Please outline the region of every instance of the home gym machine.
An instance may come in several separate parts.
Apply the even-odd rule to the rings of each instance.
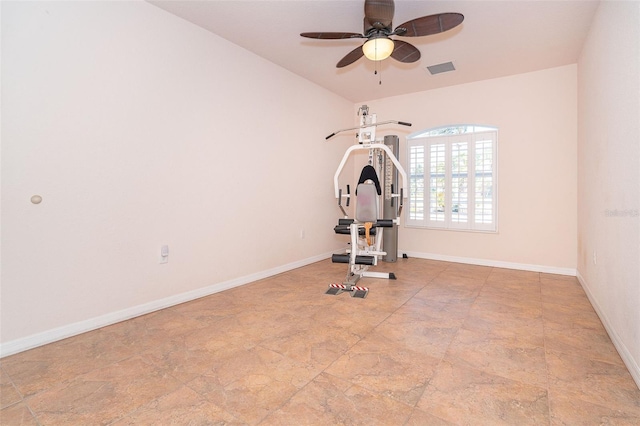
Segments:
[[[396,279],[394,273],[377,272],[367,271],[372,266],[376,266],[380,258],[387,262],[395,262],[397,258],[397,230],[406,194],[403,189],[408,187],[407,175],[397,158],[399,149],[399,137],[392,135],[376,140],[376,127],[387,124],[395,124],[411,126],[411,123],[396,121],[377,122],[375,114],[369,114],[368,108],[365,104],[359,108],[360,126],[337,131],[326,137],[327,140],[341,132],[358,129],[358,143],[348,148],[334,176],[334,188],[339,207],[343,216],[334,229],[336,233],[350,236],[350,245],[344,254],[333,254],[332,262],[349,264],[345,280],[341,284],[331,283],[325,294],[335,295],[349,291],[352,297],[363,298],[367,296],[369,288],[356,285],[362,277]],[[353,195],[355,206],[355,214],[351,219],[343,207],[349,207],[352,197],[350,185],[346,185],[346,192],[339,187],[339,177],[351,153],[362,150],[368,151],[368,163],[362,170]],[[402,180],[402,186],[398,186],[399,175]]]

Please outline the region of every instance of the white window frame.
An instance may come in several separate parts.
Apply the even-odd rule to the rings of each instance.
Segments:
[[[422,131],[415,133],[407,138],[407,161],[409,172],[409,208],[405,210],[405,223],[407,227],[420,227],[434,229],[440,229],[481,232],[497,232],[498,179],[497,168],[497,159],[498,129],[494,127],[475,125],[450,125]],[[490,223],[476,223],[476,161],[476,142],[491,140],[491,197],[489,201],[490,211]],[[452,200],[453,195],[452,186],[453,179],[452,148],[455,143],[467,143],[466,186],[467,215],[466,222],[454,220],[460,217],[457,211],[454,212]],[[443,145],[445,149],[444,198],[444,211],[433,212],[431,206],[432,182],[431,167],[431,148],[437,145]],[[417,186],[418,180],[412,172],[419,169],[419,156],[415,156],[421,149],[423,154],[422,171],[423,193]],[[446,133],[444,129],[451,129],[451,133]],[[434,220],[433,215],[439,216]]]

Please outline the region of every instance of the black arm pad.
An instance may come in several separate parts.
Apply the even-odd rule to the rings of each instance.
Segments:
[[[393,220],[391,219],[378,219],[375,225],[377,227],[393,227]]]
[[[334,232],[337,234],[349,235],[351,234],[351,230],[349,225],[338,225],[334,227]],[[366,233],[364,227],[359,227],[358,230],[358,235],[363,237]],[[370,235],[375,236],[376,234],[376,229],[371,227],[370,231]]]

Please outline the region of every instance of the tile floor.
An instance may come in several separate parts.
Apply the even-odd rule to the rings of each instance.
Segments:
[[[394,264],[380,264],[377,269],[396,272],[397,281],[365,279],[360,282],[371,289],[366,299],[324,295],[328,283],[342,281],[347,266],[326,261],[1,359],[1,424],[6,425],[168,425],[241,424],[280,425],[437,425],[460,424],[483,425],[561,425],[640,424],[640,392],[621,360],[576,278],[418,259],[400,259]]]

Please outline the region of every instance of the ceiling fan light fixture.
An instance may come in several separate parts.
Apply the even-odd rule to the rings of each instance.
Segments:
[[[390,56],[394,49],[394,41],[386,37],[377,37],[368,40],[362,47],[362,51],[367,58],[373,61],[378,61],[386,59]]]

